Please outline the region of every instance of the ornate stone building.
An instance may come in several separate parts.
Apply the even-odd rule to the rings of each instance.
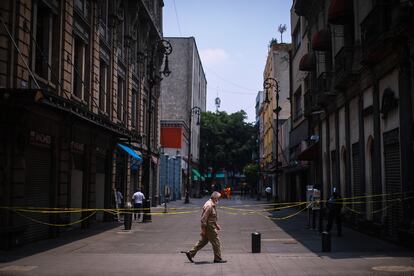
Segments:
[[[114,208],[114,189],[118,187],[123,194],[125,202],[129,202],[133,192],[139,187],[143,187],[146,195],[154,205],[158,203],[158,107],[158,99],[160,92],[160,70],[164,49],[160,43],[162,36],[162,0],[98,0],[94,1],[84,0],[5,0],[0,3],[0,127],[0,205],[10,207],[33,207]],[[48,226],[52,224],[68,224],[80,220],[84,221],[69,227],[89,227],[93,222],[113,218],[100,211],[95,214],[88,212],[52,214],[26,213],[22,216],[11,209],[0,209],[0,221],[3,247],[11,247],[18,243],[28,242],[57,235],[62,228]],[[124,151],[120,145],[126,146],[132,151]],[[141,167],[139,163],[140,158],[145,159]]]
[[[413,201],[412,197],[414,189],[413,158],[413,128],[414,38],[414,21],[413,1],[379,0],[375,1],[355,0],[332,0],[321,1],[295,0],[292,9],[292,39],[294,44],[307,43],[300,52],[296,52],[298,68],[293,67],[293,75],[302,74],[304,78],[304,87],[299,91],[303,96],[296,98],[296,91],[292,96],[293,114],[296,108],[303,108],[305,116],[309,123],[306,137],[297,159],[312,161],[311,183],[321,189],[324,200],[330,196],[334,187],[346,198],[358,199],[354,203],[345,205],[346,216],[352,224],[364,230],[379,234],[394,240],[413,240],[414,232]]]

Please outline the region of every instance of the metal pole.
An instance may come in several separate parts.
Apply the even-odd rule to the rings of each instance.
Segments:
[[[275,194],[277,198],[278,183],[279,169],[279,126],[279,87],[276,81],[276,170],[275,189]]]
[[[189,192],[191,180],[191,173],[190,169],[191,163],[191,143],[192,125],[192,115],[193,109],[190,110],[189,119],[189,140],[188,157],[187,176],[188,177],[186,185],[185,198],[185,204],[188,204],[189,202]]]

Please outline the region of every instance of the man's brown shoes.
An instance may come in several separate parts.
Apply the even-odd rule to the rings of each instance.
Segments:
[[[191,252],[185,251],[181,251],[181,253],[185,253],[189,261],[193,263],[194,262],[190,253]]]

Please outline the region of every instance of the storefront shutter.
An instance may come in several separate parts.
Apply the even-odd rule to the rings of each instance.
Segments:
[[[384,205],[384,207],[391,206],[386,209],[386,216],[387,232],[389,236],[396,238],[398,225],[402,218],[402,214],[401,205],[395,204],[392,200],[397,198],[401,196],[401,182],[400,159],[399,136],[399,128],[383,133],[384,151],[385,179],[385,188],[387,195],[387,200]]]
[[[26,198],[26,207],[50,207],[50,190],[51,168],[51,154],[49,149],[35,146],[30,146],[27,152],[26,160],[27,162],[25,198]],[[38,222],[32,221],[35,220],[42,222],[49,223],[49,214],[33,213],[24,213],[29,217],[34,220],[28,220],[28,227],[24,235],[25,242],[30,242],[43,239],[48,238],[49,234],[49,226]]]

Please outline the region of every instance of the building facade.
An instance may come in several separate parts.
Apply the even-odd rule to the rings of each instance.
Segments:
[[[172,45],[174,50],[170,57],[171,63],[172,77],[162,82],[161,106],[161,146],[165,154],[171,157],[181,156],[182,164],[182,176],[181,195],[185,195],[186,186],[189,179],[188,173],[196,175],[198,173],[200,146],[200,112],[206,112],[206,106],[207,82],[194,37],[168,37],[167,39]],[[190,183],[190,195],[200,195],[200,180]]]
[[[66,208],[114,208],[115,187],[124,194],[124,203],[129,202],[133,192],[142,186],[154,205],[158,203],[157,167],[158,153],[158,99],[160,92],[158,72],[162,62],[158,43],[162,38],[162,0],[148,1],[27,0],[17,1],[1,1],[0,51],[1,137],[0,155],[1,173],[0,193],[1,205],[9,207]],[[0,224],[5,237],[3,247],[11,247],[17,244],[56,236],[61,228],[48,225],[65,225],[69,227],[88,227],[92,222],[113,218],[99,210],[95,215],[88,212],[49,214],[19,214],[10,209],[1,209],[0,214]],[[142,167],[135,158],[138,151],[144,161]],[[133,155],[128,154],[120,145],[127,146]]]
[[[291,26],[304,26],[301,36],[306,38],[307,44],[302,51],[296,53],[300,66],[291,73],[305,76],[307,89],[301,100],[309,124],[307,137],[304,141],[305,147],[300,150],[299,158],[311,162],[313,184],[317,185],[322,191],[322,197],[327,200],[335,186],[344,198],[359,198],[354,203],[345,205],[346,218],[354,225],[393,240],[411,241],[414,233],[413,201],[410,197],[414,188],[413,161],[413,126],[414,36],[413,29],[414,17],[412,1],[347,1],[343,0],[321,1],[295,0],[292,7],[292,23],[301,22]],[[297,39],[293,31],[292,40]]]
[[[276,80],[278,83],[270,82],[272,86],[264,90],[264,95],[262,111],[263,122],[263,154],[261,164],[263,171],[262,177],[264,181],[264,185],[272,188],[272,194],[275,199],[278,195],[281,188],[282,174],[276,171],[276,167],[281,170],[282,164],[279,163],[284,160],[283,151],[284,145],[281,143],[287,141],[283,139],[282,126],[290,116],[289,89],[290,91],[289,74],[290,65],[289,60],[290,44],[280,43],[274,43],[270,45],[263,76],[264,83],[270,78]],[[278,120],[276,117],[277,108],[280,108]],[[280,165],[276,166],[277,161]],[[278,94],[278,99],[275,95]],[[278,137],[276,140],[276,134]]]

